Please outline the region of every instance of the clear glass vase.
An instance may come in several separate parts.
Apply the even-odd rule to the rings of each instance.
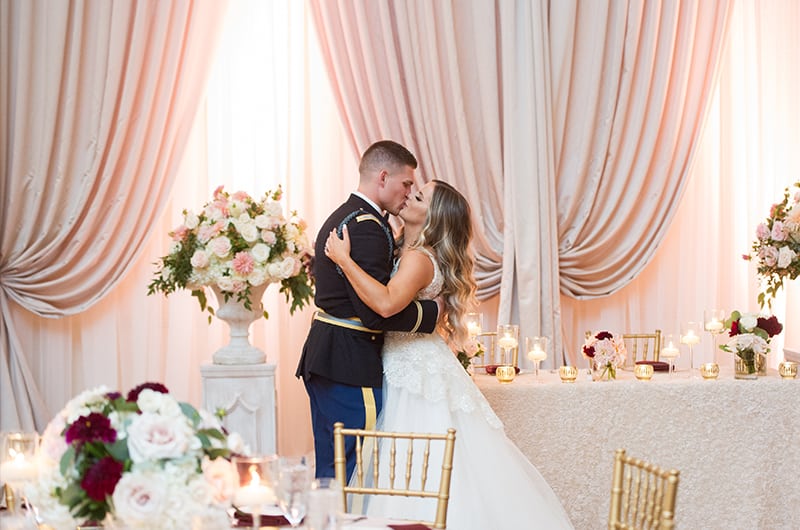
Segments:
[[[736,352],[734,355],[734,378],[741,380],[753,380],[758,378],[758,374],[757,359],[758,355],[751,351],[747,351],[745,352]]]

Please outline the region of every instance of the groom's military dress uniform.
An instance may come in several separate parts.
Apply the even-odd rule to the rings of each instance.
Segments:
[[[317,234],[313,269],[316,290],[315,303],[319,310],[315,313],[295,375],[303,378],[310,400],[316,459],[316,477],[333,477],[333,424],[339,420],[348,428],[373,428],[382,405],[382,372],[381,351],[384,340],[383,331],[405,331],[430,333],[434,330],[438,313],[435,301],[414,301],[396,315],[384,319],[359,299],[350,283],[323,251],[330,231],[335,228],[341,233],[342,226],[347,225],[351,243],[350,255],[358,265],[374,278],[384,284],[388,283],[393,267],[394,241],[389,223],[368,201],[353,193],[348,200],[330,215]],[[347,472],[350,477],[354,464],[354,444],[347,445]]]

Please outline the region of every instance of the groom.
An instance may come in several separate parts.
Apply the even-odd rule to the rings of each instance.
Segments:
[[[316,288],[315,303],[318,308],[311,325],[296,372],[296,377],[302,377],[309,397],[316,458],[316,477],[334,477],[333,424],[339,420],[348,428],[374,429],[382,404],[382,370],[381,353],[384,330],[431,333],[434,329],[438,315],[437,302],[428,300],[414,302],[393,317],[383,318],[371,310],[359,299],[351,285],[332,261],[325,256],[324,245],[331,230],[347,225],[351,243],[351,257],[368,273],[384,284],[388,283],[393,268],[394,238],[384,212],[396,215],[406,204],[413,183],[417,160],[405,147],[395,142],[386,140],[374,143],[363,153],[359,168],[359,182],[357,190],[329,216],[319,231],[315,245],[315,259],[313,267]],[[354,469],[354,439],[348,438],[346,448],[348,478]]]

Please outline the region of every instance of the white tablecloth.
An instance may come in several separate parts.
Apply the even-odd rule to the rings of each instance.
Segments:
[[[740,381],[723,372],[718,380],[691,379],[686,371],[671,375],[658,372],[650,382],[637,381],[630,372],[621,372],[617,381],[591,382],[583,369],[578,383],[562,384],[557,374],[541,371],[542,383],[537,383],[534,374],[519,374],[512,383],[500,385],[493,376],[479,375],[474,379],[504,423],[507,433],[548,481],[562,501],[577,530],[606,529],[607,524],[614,449],[626,448],[628,453],[667,468],[676,468],[681,471],[676,510],[677,526],[682,529],[771,530],[800,528],[800,380],[783,380],[774,373],[754,381]]]

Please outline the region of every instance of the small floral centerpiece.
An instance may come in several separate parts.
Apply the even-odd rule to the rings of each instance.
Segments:
[[[780,333],[783,327],[776,316],[763,316],[756,313],[742,313],[733,310],[729,318],[725,320],[724,325],[729,331],[730,340],[725,344],[720,345],[720,349],[734,353],[739,360],[736,364],[737,376],[749,377],[753,378],[757,377],[759,360],[757,356],[765,356],[770,351],[769,344],[771,338]]]
[[[226,434],[217,417],[177,400],[160,383],[145,383],[131,390],[126,397],[103,386],[82,393],[68,402],[49,424],[43,433],[40,454],[40,479],[26,488],[26,494],[45,523],[56,530],[72,530],[78,525],[93,521],[132,529],[181,530],[192,528],[193,517],[203,517],[207,521],[216,521],[221,529],[230,525],[226,510],[238,481],[236,471],[229,459],[231,455],[248,451],[238,433]]]
[[[611,379],[615,379],[617,368],[623,365],[627,356],[627,352],[625,344],[621,337],[616,337],[611,333],[607,331],[602,331],[598,333],[587,337],[584,345],[582,349],[583,354],[589,361],[592,367],[593,379],[598,380]]]
[[[463,344],[462,349],[457,352],[457,358],[466,371],[468,370],[472,362],[473,358],[484,354],[484,347],[477,337],[471,334],[470,333],[468,340]]]
[[[757,273],[766,288],[758,295],[758,305],[762,308],[766,305],[771,308],[771,303],[786,278],[795,279],[800,275],[800,180],[784,190],[784,199],[771,207],[770,213],[766,220],[756,227],[756,239],[752,246],[752,253],[743,256],[745,260],[757,259]]]
[[[173,243],[168,254],[160,258],[155,276],[148,286],[148,294],[159,292],[168,295],[179,289],[189,289],[198,300],[202,309],[214,313],[207,304],[203,286],[218,288],[226,301],[233,296],[251,310],[251,287],[277,282],[281,284],[280,292],[285,293],[287,301],[291,298],[290,313],[303,306],[313,297],[313,279],[310,272],[312,248],[306,235],[306,223],[293,212],[288,220],[284,215],[280,202],[282,190],[268,191],[261,200],[256,200],[242,190],[231,195],[220,186],[215,190],[212,201],[207,203],[199,214],[189,210],[183,210],[184,222],[170,233]]]

